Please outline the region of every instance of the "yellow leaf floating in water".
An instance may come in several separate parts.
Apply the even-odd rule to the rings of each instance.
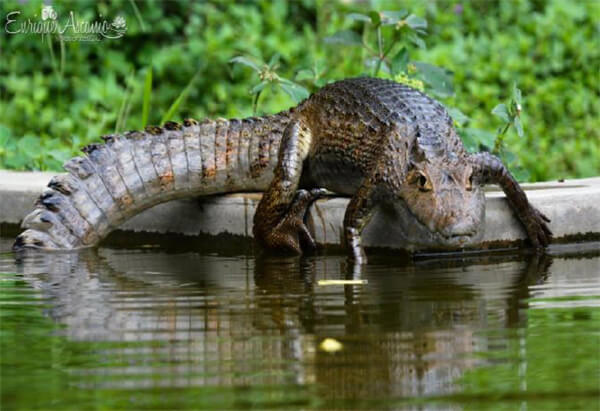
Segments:
[[[343,347],[342,343],[341,343],[335,339],[331,338],[326,338],[320,343],[319,348],[320,349],[326,352],[333,353],[341,350]]]
[[[321,286],[330,285],[361,285],[366,284],[369,282],[366,280],[319,280],[317,284]]]

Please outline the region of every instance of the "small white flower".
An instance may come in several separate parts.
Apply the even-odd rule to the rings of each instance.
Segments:
[[[112,23],[112,26],[116,29],[122,29],[126,27],[126,23],[125,19],[121,16],[117,16]]]

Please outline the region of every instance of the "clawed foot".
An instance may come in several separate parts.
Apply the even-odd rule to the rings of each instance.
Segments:
[[[360,265],[363,264],[367,264],[367,257],[361,244],[361,238],[356,228],[348,227],[346,229],[346,246],[350,251],[350,258],[353,260],[354,264]]]
[[[265,234],[265,243],[269,249],[273,249],[301,254],[303,249],[307,249],[311,250],[316,248],[316,243],[304,221],[304,217],[310,205],[316,200],[326,194],[326,190],[322,189],[318,189],[306,190],[302,189],[297,191],[296,196],[286,214],[273,230]]]
[[[534,207],[530,205],[526,215],[522,220],[529,238],[534,248],[542,248],[548,246],[552,238],[552,233],[547,224],[551,221],[550,219]]]

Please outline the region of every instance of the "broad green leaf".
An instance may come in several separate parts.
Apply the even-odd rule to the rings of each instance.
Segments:
[[[511,172],[513,176],[517,181],[521,183],[530,181],[531,173],[527,170],[521,167],[517,166],[513,167],[512,166]]]
[[[274,68],[278,63],[281,57],[279,53],[275,53],[271,58],[268,64],[269,68]]]
[[[34,136],[30,135],[26,135],[19,139],[17,143],[18,149],[29,157],[34,157],[38,156],[41,152],[42,146],[41,148],[40,139]]]
[[[361,45],[362,41],[361,37],[355,32],[351,30],[343,30],[337,32],[330,36],[324,37],[324,42],[328,44],[334,44],[355,45]]]
[[[503,147],[501,152],[501,156],[504,161],[506,165],[516,164],[518,160],[518,158],[515,153],[504,147]]]
[[[267,81],[263,81],[253,87],[249,92],[251,94],[255,94],[260,92],[270,83]]]
[[[427,21],[424,19],[413,14],[411,14],[406,18],[406,22],[408,26],[415,30],[418,29],[426,29],[427,27]]]
[[[308,97],[310,93],[304,87],[289,80],[285,79],[280,79],[279,85],[282,89],[285,92],[296,102],[300,102]]]
[[[347,15],[347,18],[356,21],[361,21],[369,23],[371,23],[371,19],[369,16],[359,13],[351,13]]]
[[[503,120],[503,121],[507,123],[510,122],[510,115],[508,110],[505,104],[501,103],[494,107],[494,108],[491,113],[496,116]]]
[[[28,169],[32,169],[31,165],[32,159],[26,155],[20,152],[9,153],[4,162],[4,163],[7,168],[14,169],[21,169],[19,170]]]
[[[374,25],[376,25],[376,26],[381,24],[381,20],[382,16],[378,11],[370,11],[369,14],[371,20]]]
[[[481,149],[485,149],[489,151],[494,145],[495,137],[494,133],[492,133],[486,130],[474,128],[461,128],[457,130],[462,139],[464,144],[469,151],[480,151]]]
[[[391,64],[391,70],[394,75],[404,72],[407,72],[407,67],[409,60],[409,56],[407,48],[403,47],[392,59]]]
[[[429,85],[432,91],[440,97],[448,97],[454,94],[452,75],[442,68],[425,63],[419,62],[414,62],[415,67],[417,68],[417,72],[420,78]]]
[[[316,77],[314,71],[311,69],[300,69],[296,74],[295,78],[297,81],[308,80],[312,80]]]
[[[410,33],[408,37],[409,40],[418,47],[422,49],[426,49],[426,45],[423,39],[416,33]]]
[[[446,107],[447,110],[453,120],[461,126],[470,120],[468,116],[467,116],[461,111],[458,108],[454,107]]]
[[[146,73],[144,87],[143,96],[142,119],[142,124],[141,128],[144,128],[147,124],[149,115],[151,94],[152,94],[152,66],[149,66]]]
[[[524,134],[521,122],[519,117],[517,116],[515,116],[513,120],[513,125],[514,125],[518,135],[522,138]]]
[[[47,155],[54,159],[61,164],[65,163],[65,162],[71,158],[71,154],[68,151],[60,149],[55,149],[47,152]]]
[[[230,63],[239,64],[241,64],[250,67],[256,71],[259,72],[261,71],[261,67],[255,62],[248,58],[243,56],[238,56],[229,60]]]
[[[399,10],[401,11],[384,11],[380,14],[382,14],[384,18],[382,23],[388,25],[395,24],[399,21],[404,18],[408,15],[408,11],[404,10]]]

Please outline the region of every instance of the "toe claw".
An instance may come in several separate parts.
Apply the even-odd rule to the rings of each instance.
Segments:
[[[534,248],[542,248],[546,247],[550,244],[552,237],[552,233],[547,223],[551,222],[549,218],[533,206],[530,206],[529,212],[523,220],[527,228],[528,236]]]

